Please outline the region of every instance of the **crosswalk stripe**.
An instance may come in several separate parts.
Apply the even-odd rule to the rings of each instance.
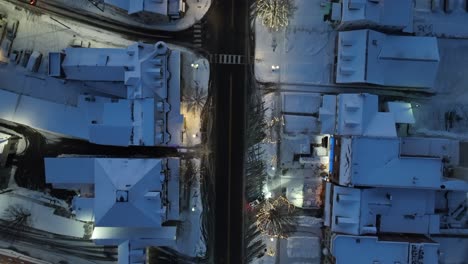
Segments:
[[[248,64],[250,60],[248,58],[241,55],[229,54],[210,54],[209,59],[210,63],[223,64]]]

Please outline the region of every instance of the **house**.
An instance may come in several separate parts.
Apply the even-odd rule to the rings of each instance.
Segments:
[[[346,136],[367,136],[390,137],[397,137],[397,132],[396,128],[397,124],[413,124],[415,121],[413,115],[411,104],[404,102],[386,102],[385,106],[389,110],[385,112],[379,111],[380,107],[378,96],[370,94],[363,93],[360,94],[323,95],[322,104],[319,110],[319,120],[322,134],[328,134]]]
[[[340,0],[336,1],[333,1],[331,10],[330,19],[333,24],[335,24],[338,30],[342,30],[361,29],[366,28],[393,31],[413,32],[413,1],[409,0]]]
[[[303,135],[318,134],[319,130],[319,126],[317,117],[321,98],[319,94],[288,93],[282,93],[282,114],[284,122],[283,130],[285,134],[292,136]]]
[[[119,246],[119,260],[137,256],[144,259],[142,255],[128,253],[128,252],[141,253],[146,246],[175,246],[176,234],[176,227],[167,222],[179,220],[179,159],[133,159],[111,158],[73,157],[45,158],[46,182],[59,189],[65,188],[77,191],[79,195],[73,198],[73,210],[78,220],[95,223],[91,238],[97,245],[110,245]],[[128,260],[121,263],[133,263]]]
[[[327,221],[325,225],[330,226],[331,232],[359,235],[385,233],[438,234],[440,231],[440,220],[441,216],[435,213],[436,192],[420,189],[384,188],[371,188],[367,189],[353,188],[345,187],[331,184],[326,192],[328,204],[326,206],[325,212]]]
[[[360,236],[338,234],[333,234],[330,239],[330,256],[326,256],[325,263],[346,264],[353,260],[353,263],[390,263],[411,264],[415,263],[428,264],[438,264],[439,255],[439,244],[433,240],[425,236],[419,235],[413,236],[402,235]]]
[[[409,188],[422,188],[438,190],[468,190],[468,183],[462,180],[446,177],[444,171],[453,165],[457,165],[459,144],[457,140],[422,138],[396,138],[362,137],[334,137],[331,141],[333,151],[330,157],[330,179],[340,185],[345,186],[355,186]]]
[[[184,117],[181,113],[180,79],[181,55],[179,51],[169,49],[165,43],[159,42],[154,45],[136,43],[125,49],[106,49],[72,48],[67,49],[62,53],[49,53],[49,75],[70,80],[97,82],[123,82],[125,86],[116,86],[115,89],[126,89],[127,98],[109,98],[91,95],[79,95],[76,105],[66,104],[60,104],[41,99],[0,90],[0,118],[54,133],[87,140],[96,144],[123,146],[135,145],[146,146],[179,146],[183,143],[182,138]],[[106,92],[96,88],[96,92]]]
[[[417,89],[430,88],[434,86],[440,60],[437,39],[432,37],[398,36],[385,34],[371,30],[356,30],[352,31],[339,32],[338,43],[338,50],[336,70],[336,84],[353,83],[397,87],[408,87]]]

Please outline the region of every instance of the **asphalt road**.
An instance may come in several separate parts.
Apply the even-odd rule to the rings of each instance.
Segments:
[[[215,125],[216,143],[215,150],[216,154],[215,183],[216,196],[215,203],[215,220],[214,253],[215,263],[243,263],[244,247],[243,243],[244,165],[244,140],[246,91],[248,83],[249,65],[236,65],[212,64],[212,80],[214,89],[215,107]],[[209,53],[243,55],[248,55],[248,8],[249,0],[219,0],[214,2],[207,16],[208,47]]]

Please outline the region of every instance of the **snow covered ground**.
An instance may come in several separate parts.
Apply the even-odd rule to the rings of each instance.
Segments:
[[[31,214],[30,221],[30,227],[55,234],[63,235],[80,238],[84,237],[85,234],[84,223],[73,219],[67,218],[54,214],[57,208],[62,208],[68,211],[68,205],[63,201],[55,198],[45,193],[29,190],[24,188],[18,187],[14,181],[15,168],[12,168],[9,185],[7,189],[0,192],[0,219],[5,220],[9,220],[9,215],[6,210],[11,206],[15,208],[22,208]]]
[[[416,0],[415,2],[414,17],[413,22],[415,33],[418,35],[423,35],[456,38],[468,38],[468,27],[466,26],[468,23],[468,6],[466,6],[466,0],[450,0],[447,7],[449,7],[445,11],[443,0]]]
[[[322,220],[320,219],[308,216],[299,216],[297,230],[287,238],[283,238],[281,239],[268,237],[263,235],[261,238],[266,246],[266,251],[262,257],[258,258],[251,262],[253,264],[273,264],[277,263],[286,264],[296,264],[300,263],[315,264],[320,264],[321,247],[320,240],[320,229],[322,225]]]
[[[178,229],[177,238],[177,250],[181,253],[193,257],[204,257],[206,250],[206,246],[203,240],[201,230],[201,214],[203,209],[200,191],[200,159],[193,159],[192,161],[195,166],[193,169],[193,181],[188,190],[188,207],[182,206],[180,215],[182,224]],[[181,184],[181,188],[184,188],[185,184]]]
[[[262,24],[260,19],[256,19],[255,24],[256,43],[255,52],[255,75],[257,80],[261,82],[288,83],[293,83],[297,84],[304,83],[330,83],[331,81],[333,60],[334,56],[334,42],[336,35],[329,24],[323,21],[323,14],[320,5],[323,0],[292,0],[296,8],[287,27],[276,32],[271,32]],[[279,66],[279,70],[272,70],[272,66]]]
[[[436,94],[427,100],[422,100],[413,103],[413,111],[416,121],[410,132],[425,135],[441,136],[468,140],[468,91],[466,88],[468,85],[468,50],[468,39],[439,39],[440,64],[435,87]],[[446,122],[446,113],[452,112],[456,113],[452,115],[454,120],[451,129],[449,122]]]
[[[212,0],[186,0],[186,14],[180,19],[169,21],[161,20],[146,24],[137,17],[135,16],[130,16],[121,10],[109,5],[106,5],[103,12],[97,8],[87,0],[48,0],[48,2],[68,8],[81,13],[87,13],[111,19],[129,25],[167,31],[179,31],[187,29],[192,26],[197,22],[201,20],[208,11],[211,5]]]

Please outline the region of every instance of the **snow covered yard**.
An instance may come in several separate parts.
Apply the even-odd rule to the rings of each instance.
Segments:
[[[336,33],[329,24],[323,21],[323,13],[320,5],[323,0],[293,0],[295,9],[287,27],[276,32],[271,32],[262,24],[261,19],[257,18],[255,22],[256,45],[255,50],[255,71],[256,79],[261,82],[302,83],[313,83],[317,84],[330,83],[331,79]],[[272,66],[279,66],[279,69],[272,69]]]
[[[200,173],[201,159],[193,159],[191,160],[183,160],[182,163],[181,175],[184,175],[181,185],[181,201],[183,201],[181,205],[181,214],[180,212],[181,223],[178,228],[177,235],[177,251],[188,256],[195,257],[202,257],[205,255],[206,247],[201,230],[201,215],[203,211],[200,189]]]
[[[62,235],[79,238],[83,238],[85,235],[85,223],[80,221],[65,217],[56,214],[57,210],[60,209],[64,211],[68,211],[68,204],[64,201],[53,197],[45,193],[30,190],[23,188],[17,186],[14,180],[14,174],[16,170],[14,166],[11,170],[10,179],[8,187],[0,192],[0,219],[7,221],[11,221],[16,215],[8,212],[13,209],[22,212],[29,213],[27,225],[32,228],[45,231],[50,233]]]
[[[286,238],[273,238],[263,235],[260,237],[266,246],[266,250],[263,255],[250,263],[254,264],[273,264],[277,263],[286,264],[295,264],[299,263],[316,264],[320,264],[321,254],[320,229],[322,225],[322,220],[320,219],[308,216],[298,216],[297,219],[298,224],[297,231],[291,234]]]
[[[438,39],[439,44],[440,62],[435,87],[436,94],[427,100],[413,103],[413,112],[417,123],[412,127],[411,132],[426,135],[432,135],[447,136],[453,138],[458,138],[464,140],[468,140],[468,92],[466,88],[468,84],[468,39]]]
[[[416,0],[415,3],[414,17],[413,22],[415,33],[418,35],[428,35],[441,37],[462,38],[468,38],[468,27],[466,26],[468,22],[468,8],[466,5],[466,0],[450,0],[447,4],[447,8],[444,7],[445,3],[441,0]]]

